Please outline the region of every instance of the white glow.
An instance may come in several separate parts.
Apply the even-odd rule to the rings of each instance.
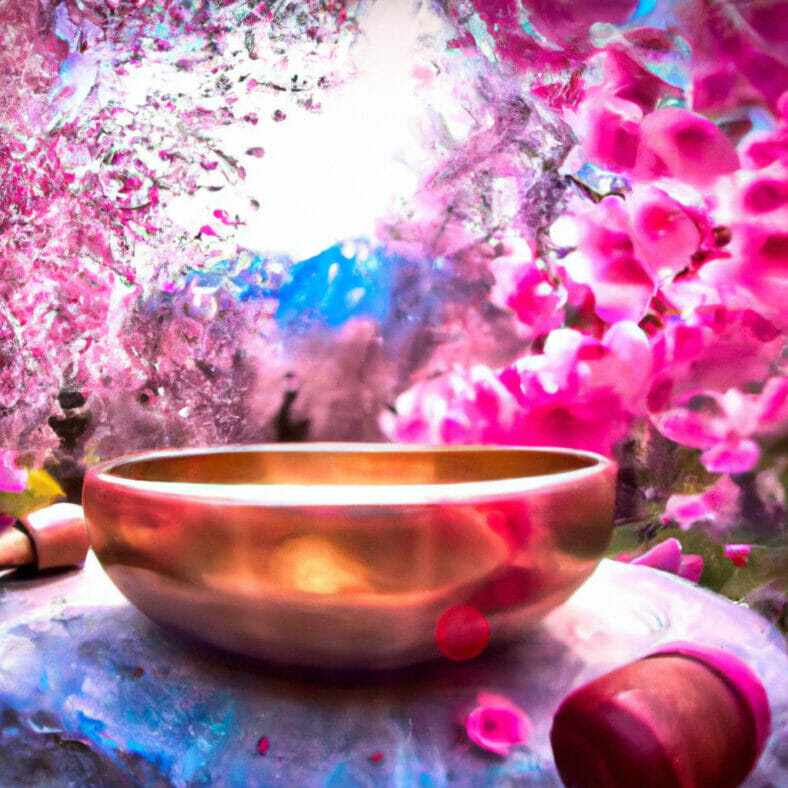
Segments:
[[[343,238],[373,235],[376,219],[393,209],[397,197],[408,198],[418,188],[417,168],[407,161],[410,151],[423,147],[417,140],[419,120],[424,114],[424,100],[418,89],[419,78],[413,73],[419,36],[440,23],[425,6],[415,14],[411,0],[388,0],[374,4],[361,20],[362,35],[352,50],[358,73],[341,86],[322,95],[320,112],[292,112],[284,122],[266,130],[264,158],[244,161],[247,187],[261,206],[253,221],[238,230],[237,239],[240,245],[261,250],[284,249],[296,258],[310,256]]]

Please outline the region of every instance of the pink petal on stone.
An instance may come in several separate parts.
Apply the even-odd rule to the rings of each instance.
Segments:
[[[482,748],[502,756],[507,756],[513,746],[526,743],[530,735],[532,727],[530,719],[524,711],[506,698],[501,696],[490,694],[481,694],[478,698],[478,704],[466,717],[466,729],[469,739]]]
[[[678,573],[681,565],[681,552],[682,550],[680,542],[674,538],[669,538],[652,548],[642,555],[630,562],[635,565],[646,566],[676,574]]]
[[[703,572],[704,560],[702,556],[694,554],[689,554],[681,556],[681,563],[678,572],[679,576],[691,582],[698,583]]]

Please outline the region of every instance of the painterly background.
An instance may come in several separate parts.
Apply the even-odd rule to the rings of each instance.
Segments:
[[[145,448],[273,441],[333,440],[560,445],[596,450],[618,460],[617,530],[610,555],[672,572],[739,600],[786,629],[788,436],[787,314],[788,275],[788,3],[705,0],[302,0],[0,0],[0,523],[64,496],[78,502],[85,467],[100,460]],[[557,784],[547,745],[548,713],[573,679],[636,655],[669,635],[726,637],[740,645],[776,695],[779,645],[761,619],[666,576],[607,562],[537,640],[522,646],[532,672],[505,661],[427,675],[403,696],[401,687],[372,701],[364,687],[340,690],[238,672],[172,644],[104,587],[85,597],[89,573],[0,589],[0,763],[17,784],[247,784],[290,779],[316,785]],[[528,709],[536,726],[528,748],[501,762],[471,749],[451,715],[491,687]],[[783,719],[752,785],[779,785],[787,762]],[[589,656],[582,665],[570,647],[581,639]],[[632,586],[617,604],[612,587]]]
[[[670,535],[705,561],[699,580],[785,624],[788,385],[784,360],[788,254],[788,4],[701,0],[546,3],[536,0],[335,1],[5,0],[0,5],[0,432],[2,510],[9,515],[63,492],[77,501],[85,465],[140,448],[313,439],[564,445],[603,451],[620,463],[617,551],[629,559]]]

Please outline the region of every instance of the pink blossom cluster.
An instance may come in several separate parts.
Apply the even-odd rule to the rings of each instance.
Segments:
[[[494,279],[490,303],[515,315],[530,343],[522,355],[502,367],[454,364],[407,389],[381,418],[382,429],[392,440],[437,443],[489,443],[570,446],[616,456],[625,437],[646,426],[678,445],[699,451],[699,461],[710,474],[721,474],[706,493],[671,497],[666,516],[686,527],[699,520],[724,528],[734,518],[741,476],[767,467],[774,460],[770,449],[788,434],[788,376],[784,360],[788,285],[788,57],[764,17],[732,20],[733,10],[697,0],[680,8],[692,49],[687,84],[680,86],[666,77],[665,59],[675,56],[676,41],[665,31],[633,26],[596,44],[588,27],[600,19],[598,4],[581,3],[570,30],[533,0],[493,2],[474,1],[503,58],[511,55],[513,33],[497,32],[524,10],[545,41],[561,44],[575,62],[572,90],[556,91],[549,73],[556,63],[530,46],[529,62],[544,56],[542,83],[533,85],[573,129],[579,142],[563,167],[580,187],[545,237],[532,237],[524,230],[500,241],[489,267]],[[602,11],[619,24],[635,9],[624,3],[607,3]],[[747,60],[775,64],[769,77]],[[775,3],[779,19],[788,18],[787,4]]]

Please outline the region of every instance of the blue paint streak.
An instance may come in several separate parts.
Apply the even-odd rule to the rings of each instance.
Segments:
[[[102,732],[106,729],[106,724],[100,720],[94,719],[87,716],[81,710],[77,710],[77,717],[78,725],[80,731],[93,740],[103,740]]]
[[[291,270],[290,279],[279,290],[279,306],[276,313],[277,324],[285,328],[307,327],[314,324],[338,327],[355,317],[372,317],[382,324],[389,314],[393,275],[399,260],[381,248],[373,249],[366,241],[334,245],[313,257],[296,263]]]
[[[657,0],[640,0],[640,1],[631,18],[632,19],[637,19],[646,16],[652,12],[657,7]]]

